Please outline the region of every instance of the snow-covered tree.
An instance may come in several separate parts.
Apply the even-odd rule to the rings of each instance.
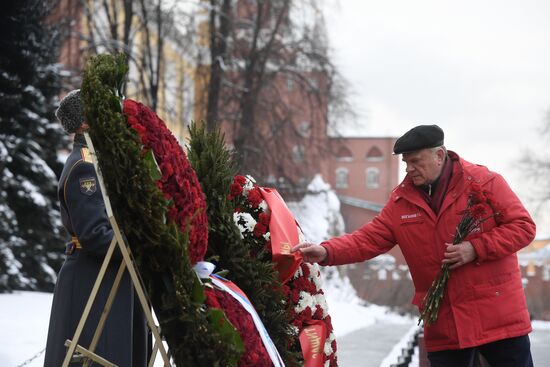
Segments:
[[[47,26],[46,18],[48,14],[50,1],[44,0],[17,0],[3,3],[0,24],[0,104],[0,292],[12,289],[52,290],[55,282],[56,273],[63,259],[61,247],[66,234],[62,230],[56,192],[57,176],[62,168],[62,163],[58,161],[57,152],[68,143],[54,116],[55,105],[60,88],[60,73],[55,63],[57,59],[57,47],[56,33]]]

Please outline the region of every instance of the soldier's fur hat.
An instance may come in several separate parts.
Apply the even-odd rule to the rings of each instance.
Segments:
[[[82,108],[82,104],[80,94],[80,89],[77,89],[70,92],[61,100],[59,108],[56,110],[55,114],[62,126],[64,130],[68,133],[73,133],[81,126],[84,121],[84,117]]]

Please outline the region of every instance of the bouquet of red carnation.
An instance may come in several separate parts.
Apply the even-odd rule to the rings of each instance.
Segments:
[[[455,234],[452,242],[453,246],[464,241],[475,229],[479,228],[480,224],[492,217],[502,217],[502,210],[492,210],[492,215],[487,215],[487,210],[494,207],[493,203],[488,197],[488,193],[482,190],[481,186],[477,184],[472,184],[471,186],[466,208],[462,213],[462,217],[455,229]],[[437,320],[440,307],[447,285],[450,275],[449,264],[443,264],[440,270],[425,296],[423,301],[418,324],[422,321],[428,325],[432,324]]]

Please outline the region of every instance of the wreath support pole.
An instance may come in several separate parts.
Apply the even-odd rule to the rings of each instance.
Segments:
[[[70,362],[83,361],[85,367],[92,361],[106,367],[115,367],[117,366],[94,353],[106,320],[111,308],[114,298],[119,287],[122,276],[127,269],[150,328],[155,339],[155,343],[149,363],[149,367],[153,365],[156,354],[159,350],[166,367],[170,366],[168,353],[161,339],[159,326],[155,323],[151,310],[151,305],[143,285],[143,281],[135,267],[135,263],[129,248],[114,216],[98,163],[96,153],[88,133],[84,134],[94,164],[105,205],[106,210],[114,235],[91,292],[72,340],[67,340],[65,344],[68,348],[62,367],[68,367]],[[85,348],[79,345],[78,342],[100,287],[114,251],[118,246],[123,258],[110,292],[89,348]]]

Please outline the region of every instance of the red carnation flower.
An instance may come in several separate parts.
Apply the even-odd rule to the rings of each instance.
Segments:
[[[242,194],[243,190],[243,187],[237,183],[232,183],[230,187],[231,196],[236,197]]]
[[[323,312],[322,308],[318,305],[316,306],[316,310],[312,317],[313,319],[318,320],[322,320]]]
[[[230,322],[238,331],[245,347],[245,351],[240,360],[238,365],[242,367],[252,366],[267,367],[272,367],[272,362],[257,330],[250,314],[244,310],[242,305],[234,298],[226,292],[215,290],[216,297]]]
[[[265,213],[263,212],[259,214],[259,222],[267,226],[268,226],[270,221],[271,215],[269,213]]]
[[[267,231],[267,227],[263,224],[259,222],[255,225],[253,232],[255,237],[260,237],[266,233]]]
[[[259,205],[263,199],[259,189],[255,188],[253,189],[251,189],[248,194],[248,200],[253,208],[258,208]]]
[[[485,203],[487,200],[485,193],[482,189],[481,185],[480,185],[476,183],[472,183],[470,187],[470,195],[473,204]]]
[[[128,99],[124,101],[124,113],[131,116],[136,116],[138,113],[138,106],[137,102]]]
[[[487,213],[487,209],[485,205],[481,204],[475,204],[470,208],[470,212],[472,217],[478,220],[481,220],[485,217]]]
[[[234,178],[233,183],[239,184],[240,186],[244,186],[246,184],[247,180],[244,176],[240,175],[236,175]]]
[[[303,274],[304,277],[308,277],[310,275],[310,271],[309,266],[303,263],[302,262],[301,267]]]
[[[205,288],[204,292],[206,297],[205,304],[209,306],[210,307],[221,309],[221,306],[215,294],[213,289],[211,289]]]

